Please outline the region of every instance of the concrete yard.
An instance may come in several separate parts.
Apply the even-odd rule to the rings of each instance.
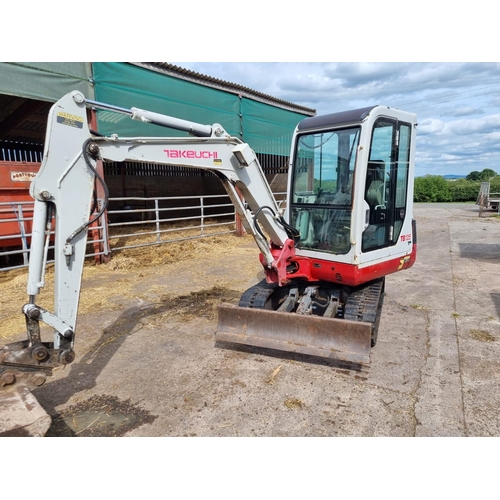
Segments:
[[[54,421],[48,436],[459,436],[500,436],[500,218],[491,216],[478,217],[478,206],[471,204],[418,204],[415,209],[418,232],[418,261],[410,270],[387,277],[385,298],[377,345],[372,349],[370,365],[361,370],[295,355],[215,344],[214,338],[217,322],[213,303],[234,301],[249,286],[263,278],[255,245],[249,237],[242,238],[237,252],[229,251],[227,255],[205,253],[192,260],[128,272],[130,293],[111,308],[80,314],[77,331],[76,360],[33,393]],[[85,289],[114,286],[108,272],[83,281]]]

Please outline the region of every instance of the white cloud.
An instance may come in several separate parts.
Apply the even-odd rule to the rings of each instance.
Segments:
[[[496,114],[494,115],[489,115],[476,119],[465,119],[455,120],[449,123],[448,126],[449,130],[452,134],[461,135],[480,134],[489,133],[496,130],[500,130],[500,114]]]
[[[429,118],[418,123],[418,135],[434,135],[442,133],[445,128],[445,123],[441,120],[437,119]]]
[[[441,111],[441,116],[460,117],[473,115],[480,114],[484,114],[483,110],[477,107],[471,106],[462,106],[460,107],[450,107]]]
[[[428,63],[414,62],[386,63],[368,62],[322,63],[318,62],[222,63],[173,63],[205,74],[243,85],[288,101],[316,109],[319,114],[358,108],[376,104],[382,104],[416,113],[418,118],[416,174],[435,173],[467,174],[472,170],[487,168],[500,172],[500,140],[500,64],[495,62],[436,62]]]

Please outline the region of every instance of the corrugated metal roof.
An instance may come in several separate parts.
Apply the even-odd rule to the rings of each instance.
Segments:
[[[165,62],[133,62],[132,64],[173,77],[178,78],[224,91],[244,96],[258,101],[267,104],[291,111],[300,113],[312,116],[316,116],[316,110],[276,98],[244,86],[199,73]]]
[[[44,101],[40,101],[6,94],[0,94],[0,141],[29,144],[42,144],[45,138],[46,122],[48,113],[52,103]],[[274,106],[294,112],[298,112],[310,116],[315,116],[316,110],[284,101],[243,86],[191,71],[169,63],[142,63],[130,63],[150,70],[155,71],[177,78],[240,95]]]

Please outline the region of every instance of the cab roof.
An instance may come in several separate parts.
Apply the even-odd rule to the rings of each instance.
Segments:
[[[326,127],[337,126],[358,123],[364,120],[371,110],[372,110],[378,106],[372,106],[353,110],[317,116],[303,119],[296,127],[300,131],[325,128]]]

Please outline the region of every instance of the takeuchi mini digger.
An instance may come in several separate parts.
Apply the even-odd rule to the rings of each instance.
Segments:
[[[413,216],[413,192],[416,115],[384,106],[375,106],[303,119],[296,127],[291,148],[286,208],[280,210],[254,152],[249,145],[229,135],[220,124],[203,125],[136,108],[127,109],[88,100],[80,92],[74,91],[61,98],[50,110],[42,165],[30,188],[35,204],[27,290],[28,302],[23,309],[27,326],[27,340],[0,348],[0,374],[5,389],[14,384],[37,385],[56,367],[74,361],[75,332],[88,226],[107,209],[107,187],[96,169],[96,161],[136,161],[210,170],[221,180],[246,230],[255,239],[266,279],[244,292],[238,305],[223,304],[219,306],[215,341],[243,344],[359,364],[369,363],[370,347],[375,346],[384,293],[385,276],[412,267],[416,257],[416,226]],[[132,119],[187,132],[186,137],[140,137],[102,136],[88,129],[87,107],[110,110],[129,115]],[[49,238],[54,233],[54,311],[38,307],[36,300],[43,286]],[[105,194],[93,216],[95,182],[102,183]],[[48,342],[41,339],[40,321],[54,328],[54,338]]]

